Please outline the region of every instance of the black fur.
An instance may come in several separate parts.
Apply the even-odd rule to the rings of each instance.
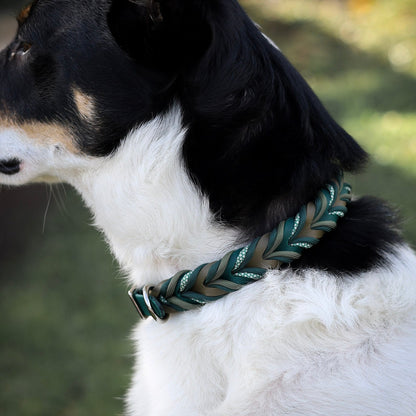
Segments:
[[[398,216],[384,201],[371,197],[365,197],[352,202],[348,205],[348,214],[340,220],[336,229],[328,234],[314,247],[305,251],[301,258],[292,264],[293,269],[300,270],[307,268],[319,268],[340,276],[347,274],[356,276],[361,272],[369,270],[375,266],[384,267],[388,266],[387,254],[394,251],[394,246],[403,243],[399,228]]]
[[[71,128],[78,141],[79,148],[85,153],[96,156],[108,155],[116,149],[122,139],[133,128],[142,122],[150,119],[166,108],[165,87],[169,81],[162,71],[158,72],[136,62],[121,49],[111,33],[107,23],[110,4],[103,0],[59,0],[51,1],[39,0],[34,3],[27,20],[20,25],[17,36],[8,49],[0,54],[0,112],[18,123],[28,121],[54,122]],[[99,121],[93,124],[80,118],[74,105],[73,94],[74,86],[95,98],[96,113],[100,115]],[[26,42],[32,45],[30,52],[23,56],[15,54]]]
[[[202,192],[208,196],[211,208],[218,220],[239,228],[244,242],[268,231],[283,219],[296,213],[301,205],[315,198],[319,190],[342,171],[356,171],[365,165],[367,155],[353,139],[335,122],[300,75],[285,58],[260,32],[235,0],[39,0],[33,6],[28,19],[22,23],[15,41],[0,57],[0,111],[20,121],[35,120],[62,123],[72,129],[83,152],[96,156],[105,156],[114,151],[130,129],[169,109],[173,102],[180,103],[188,131],[183,148],[183,157],[190,175]],[[359,272],[379,264],[386,248],[401,241],[390,212],[382,203],[364,199],[352,203],[347,217],[340,221],[339,227],[292,266],[298,269],[316,267],[336,272]],[[94,98],[99,121],[95,123],[81,119],[75,109],[72,90],[74,85]],[[25,43],[32,45],[30,53],[17,59],[10,56]]]

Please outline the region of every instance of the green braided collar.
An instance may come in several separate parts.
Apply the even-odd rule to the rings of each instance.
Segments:
[[[342,176],[337,180],[333,181],[320,191],[316,200],[302,207],[297,215],[282,222],[272,231],[256,239],[247,246],[228,253],[221,260],[211,263],[202,265],[193,270],[181,271],[169,279],[163,281],[155,286],[146,286],[140,289],[133,289],[129,291],[129,295],[143,320],[152,316],[155,320],[166,320],[170,314],[195,309],[235,291],[264,277],[265,273],[271,269],[279,269],[284,264],[289,264],[293,261],[300,258],[303,251],[316,245],[325,233],[335,229],[339,218],[344,216],[347,211],[347,204],[351,199],[351,187],[345,183]]]

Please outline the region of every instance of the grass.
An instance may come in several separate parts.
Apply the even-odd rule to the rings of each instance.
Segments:
[[[36,204],[30,218],[31,224],[23,211],[14,216],[5,233],[8,238],[12,238],[13,230],[23,223],[25,230],[21,238],[29,239],[22,252],[10,254],[7,262],[4,258],[1,264],[0,314],[4,319],[0,328],[1,351],[0,370],[2,386],[0,390],[0,405],[2,415],[40,415],[85,416],[93,414],[110,415],[121,413],[122,403],[120,399],[127,389],[131,356],[131,346],[127,338],[136,317],[125,295],[125,286],[115,265],[103,241],[89,225],[89,216],[75,193],[68,189],[66,199],[70,215],[53,208],[47,216],[44,233],[42,233],[44,212],[48,199]],[[35,192],[44,195],[43,187],[35,187]],[[7,198],[9,192],[3,192],[0,198]]]
[[[117,268],[100,235],[90,227],[90,216],[73,190],[67,189],[63,204],[53,201],[44,221],[48,198],[43,187],[37,186],[17,191],[1,190],[0,195],[0,317],[0,407],[2,416],[62,416],[113,415],[122,413],[122,396],[127,388],[132,360],[132,350],[128,335],[137,318],[125,294],[125,287]],[[244,0],[243,4],[306,78],[335,117],[374,157],[368,171],[359,176],[350,178],[356,192],[374,194],[389,200],[402,210],[405,234],[412,243],[416,243],[416,143],[416,117],[414,100],[416,95],[415,28],[413,24],[416,12],[411,0],[388,1],[384,0],[341,1],[327,0]]]

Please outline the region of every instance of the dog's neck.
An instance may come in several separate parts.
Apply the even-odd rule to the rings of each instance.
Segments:
[[[126,138],[115,154],[108,158],[92,160],[88,167],[69,180],[78,190],[94,214],[95,225],[103,231],[114,254],[134,284],[139,285],[158,282],[171,276],[179,270],[193,268],[202,263],[216,260],[235,247],[238,235],[237,230],[219,224],[210,212],[207,199],[202,196],[190,179],[181,160],[181,149],[186,131],[183,127],[181,113],[179,107],[174,107],[170,112],[139,127]]]

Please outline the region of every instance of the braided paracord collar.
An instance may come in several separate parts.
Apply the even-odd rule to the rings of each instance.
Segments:
[[[266,272],[271,269],[278,269],[284,264],[288,264],[295,260],[300,258],[303,251],[316,245],[325,233],[335,229],[339,218],[344,216],[347,211],[347,204],[351,199],[351,187],[345,183],[342,176],[337,180],[331,182],[326,188],[321,190],[314,203],[310,202],[301,208],[297,215],[282,222],[271,232],[256,239],[249,245],[231,252],[218,261],[202,265],[191,271],[183,271],[155,286],[146,286],[141,289],[133,289],[129,291],[129,295],[143,320],[152,316],[155,320],[166,320],[170,314],[198,308],[208,303],[219,299],[229,293],[236,291],[245,286],[263,278]]]

